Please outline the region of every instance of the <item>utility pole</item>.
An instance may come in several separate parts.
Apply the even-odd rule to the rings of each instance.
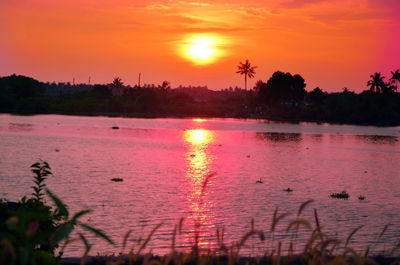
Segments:
[[[91,77],[89,75],[88,82],[89,86],[91,82]]]
[[[141,77],[141,73],[139,73],[138,80],[138,87],[140,87],[140,83],[141,79],[140,81]]]
[[[73,76],[73,85],[75,85],[75,78]]]

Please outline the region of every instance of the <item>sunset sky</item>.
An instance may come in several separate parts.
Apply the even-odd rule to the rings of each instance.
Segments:
[[[243,77],[235,73],[239,62],[249,59],[252,64],[257,66],[255,78],[250,80],[248,87],[252,87],[257,80],[267,81],[275,70],[301,74],[306,81],[308,92],[317,86],[326,91],[341,91],[343,87],[359,92],[365,89],[370,73],[381,72],[389,78],[390,72],[400,68],[400,0],[259,0],[211,1],[137,0],[0,0],[0,77],[15,73],[34,77],[41,81],[72,82],[73,77],[79,83],[87,83],[89,75],[93,83],[110,83],[115,76],[120,76],[125,84],[136,85],[139,71],[142,76],[142,83],[159,84],[165,80],[170,81],[173,88],[179,85],[205,85],[214,90],[237,86],[244,87]]]

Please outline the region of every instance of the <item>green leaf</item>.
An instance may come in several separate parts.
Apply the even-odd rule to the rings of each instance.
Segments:
[[[33,182],[38,186],[38,184],[39,186],[41,181],[35,179]]]
[[[38,168],[40,168],[40,163],[38,162],[33,164],[32,163],[31,167]]]
[[[48,195],[53,201],[56,205],[57,206],[59,215],[62,216],[68,217],[69,214],[67,209],[65,205],[57,196],[53,194],[50,190],[46,189],[46,192]]]
[[[28,264],[30,253],[29,252],[26,248],[23,248],[19,250],[20,265],[24,265]]]
[[[17,229],[18,218],[14,217],[10,217],[5,223],[7,227],[10,231],[13,231]]]
[[[69,234],[73,231],[74,227],[71,223],[67,223],[60,225],[56,231],[54,237],[55,244],[58,245],[59,243],[60,242],[65,239],[68,238]]]
[[[115,244],[109,237],[100,230],[97,229],[85,224],[81,223],[80,226],[89,231],[93,233],[97,236],[102,238],[108,242],[109,243],[113,245]]]
[[[43,175],[53,175],[51,174],[53,173],[48,170],[44,170],[43,173]]]
[[[91,212],[91,210],[83,210],[77,213],[72,217],[71,222],[74,224],[76,224],[76,221],[82,216]]]
[[[43,264],[50,265],[60,265],[60,264],[55,257],[50,251],[36,250],[32,253],[32,257],[30,263],[30,264],[35,265],[45,265]]]

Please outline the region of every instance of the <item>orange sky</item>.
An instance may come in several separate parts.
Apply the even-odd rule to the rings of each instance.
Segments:
[[[261,0],[212,1],[138,0],[0,0],[0,77],[14,73],[35,77],[41,81],[72,82],[73,76],[77,82],[87,83],[89,75],[93,83],[107,83],[117,76],[121,77],[125,84],[136,84],[138,72],[142,72],[142,83],[159,84],[164,80],[170,81],[173,88],[179,85],[206,85],[211,89],[220,89],[232,86],[244,86],[242,77],[235,73],[238,62],[248,58],[251,63],[258,66],[255,78],[250,80],[248,87],[252,87],[257,80],[266,80],[277,70],[301,74],[306,81],[308,91],[318,86],[327,91],[341,91],[344,86],[358,92],[364,90],[370,74],[379,71],[388,77],[391,71],[400,68],[400,0]],[[199,37],[213,40],[214,58],[208,63],[199,64],[189,58],[187,44]]]

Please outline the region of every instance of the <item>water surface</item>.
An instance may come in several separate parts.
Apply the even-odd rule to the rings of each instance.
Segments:
[[[215,246],[217,229],[225,228],[225,243],[237,242],[250,228],[250,222],[254,217],[254,226],[268,235],[274,210],[279,207],[279,213],[291,213],[278,226],[274,239],[288,243],[285,228],[294,219],[300,204],[310,199],[316,200],[303,211],[302,216],[314,225],[313,208],[317,209],[324,231],[343,240],[356,227],[364,225],[350,245],[359,251],[371,244],[376,252],[389,248],[399,240],[400,228],[400,127],[351,126],[347,125],[288,124],[254,120],[216,119],[147,119],[63,116],[57,115],[22,116],[0,115],[0,197],[15,200],[31,193],[32,177],[28,166],[41,159],[50,163],[54,175],[47,180],[48,187],[66,203],[72,213],[88,208],[94,211],[90,216],[84,217],[83,221],[102,229],[120,245],[126,232],[132,230],[127,247],[136,246],[138,239],[147,236],[156,225],[164,222],[149,245],[155,253],[164,254],[170,250],[174,226],[184,217],[183,233],[177,239],[177,244],[187,250],[194,241],[194,234],[198,232],[200,247]],[[96,243],[90,254],[119,252],[121,248],[113,248],[98,240],[91,240]],[[79,256],[83,254],[82,245],[73,245],[66,249],[66,256]],[[330,199],[329,194],[345,190],[351,195],[349,200]],[[382,239],[376,238],[387,223],[392,224]],[[245,253],[254,253],[260,250],[251,244]],[[305,229],[300,231],[299,237],[308,237],[310,233]],[[110,178],[123,178],[124,182],[111,182]],[[365,195],[367,200],[359,201],[358,195]],[[284,192],[285,188],[291,188],[294,192]],[[111,127],[118,126],[118,131]]]

